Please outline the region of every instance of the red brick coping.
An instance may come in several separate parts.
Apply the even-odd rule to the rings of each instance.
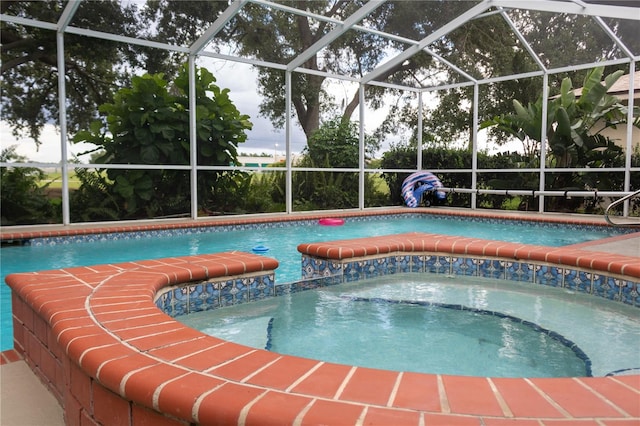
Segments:
[[[628,426],[640,424],[640,376],[560,378],[482,378],[386,371],[335,364],[258,350],[202,334],[179,323],[160,311],[153,302],[156,291],[165,286],[227,275],[262,272],[277,267],[277,261],[247,253],[235,252],[9,275],[7,281],[12,290],[15,347],[61,402],[67,425],[163,425],[214,424],[263,425],[267,424],[392,425],[605,425]],[[544,256],[541,250],[505,243],[483,242],[442,236],[421,244],[433,244],[438,251],[472,250],[488,256]],[[629,259],[605,258],[602,253],[569,251],[566,255],[557,250],[546,261],[577,262],[598,269],[602,266],[638,276]],[[375,249],[374,245],[363,239],[361,248],[352,246],[342,249],[330,244],[317,250],[359,253]],[[419,250],[427,249],[410,236],[388,238]],[[375,250],[391,250],[391,241],[380,241]]]
[[[300,253],[322,258],[339,260],[400,252],[409,253],[413,252],[442,253],[536,261],[587,269],[636,278],[640,278],[640,260],[635,257],[604,253],[595,253],[571,247],[549,247],[463,237],[414,232],[408,233],[368,238],[299,244],[298,249]]]
[[[419,214],[428,215],[441,215],[455,217],[461,217],[555,223],[569,225],[600,226],[604,227],[608,226],[604,219],[598,216],[550,214],[544,215],[526,212],[487,210],[477,210],[442,208],[385,208],[380,210],[372,209],[364,211],[356,210],[308,214],[249,215],[242,217],[214,217],[195,220],[188,219],[132,223],[106,223],[101,226],[93,225],[76,224],[67,226],[55,225],[4,227],[0,230],[0,241],[8,241],[61,236],[84,235],[110,233],[164,230],[186,228],[204,228],[218,226],[225,226],[279,222],[293,222],[303,220],[319,220],[325,218],[346,218],[389,215]]]

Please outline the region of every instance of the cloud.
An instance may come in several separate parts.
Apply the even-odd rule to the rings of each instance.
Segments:
[[[278,151],[284,151],[286,135],[284,129],[275,129],[269,119],[259,116],[259,105],[261,101],[257,80],[258,75],[256,70],[251,65],[240,63],[235,63],[231,61],[216,60],[211,58],[204,58],[199,61],[199,66],[203,66],[213,73],[216,79],[216,84],[221,88],[230,90],[229,95],[235,105],[241,113],[249,115],[254,127],[248,133],[247,141],[239,146],[240,151],[255,153],[272,152],[277,147]],[[306,146],[306,136],[299,126],[294,125],[292,132],[291,148],[292,152],[300,152]]]
[[[24,137],[20,137],[16,138],[12,133],[11,128],[5,121],[0,121],[0,148],[3,150],[13,145],[16,145],[16,154],[23,157],[27,158],[27,161],[49,163],[59,163],[62,157],[61,144],[60,146],[61,137],[57,128],[52,124],[46,124],[42,130],[41,138],[42,144],[38,147],[32,138]],[[95,148],[95,145],[86,143],[74,144],[67,143],[67,154],[70,159],[77,155],[84,152]],[[84,163],[89,161],[88,155],[80,158]]]
[[[247,153],[271,153],[277,150],[280,154],[284,154],[285,148],[285,129],[275,129],[268,119],[259,116],[259,108],[260,98],[257,83],[257,72],[250,66],[246,64],[223,61],[215,61],[205,58],[206,63],[200,64],[205,66],[215,75],[218,87],[230,89],[229,96],[241,113],[249,115],[254,128],[247,132],[248,137],[246,142],[240,144],[239,151]],[[12,145],[17,145],[17,153],[34,162],[59,163],[62,157],[60,145],[60,135],[55,126],[48,124],[43,128],[40,147],[30,138],[17,138],[12,135],[10,126],[5,122],[0,122],[0,147],[4,149]],[[306,144],[306,137],[299,126],[294,126],[292,133],[291,152],[300,153]],[[69,144],[68,151],[70,157],[96,147],[90,144]],[[89,162],[89,156],[85,156],[79,159],[83,162]]]
[[[230,90],[229,96],[241,113],[249,115],[254,128],[247,132],[247,141],[239,145],[240,153],[272,153],[277,150],[280,156],[284,154],[286,134],[284,129],[276,129],[269,120],[259,115],[259,105],[261,101],[257,80],[257,72],[251,65],[229,61],[206,58],[199,59],[198,66],[204,66],[216,76],[216,84],[221,88]],[[38,148],[31,138],[15,138],[6,122],[0,122],[0,145],[3,149],[11,145],[18,145],[17,153],[35,162],[59,163],[61,158],[60,135],[54,125],[45,125],[42,135],[42,145]],[[349,101],[357,89],[357,84],[331,80],[327,87],[338,103],[342,100]],[[306,145],[306,136],[294,119],[290,149],[294,153],[300,153]],[[386,113],[384,109],[374,111],[366,108],[365,131],[371,134],[382,121]],[[94,148],[92,144],[68,144],[69,158]],[[90,162],[89,155],[80,157],[81,162]],[[403,136],[395,135],[392,139],[398,140]],[[353,119],[358,120],[357,111]]]

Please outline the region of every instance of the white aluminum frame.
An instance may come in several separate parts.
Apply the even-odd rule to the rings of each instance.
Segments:
[[[513,79],[543,76],[543,118],[547,113],[548,87],[549,75],[599,66],[628,63],[631,76],[635,72],[640,56],[634,55],[602,19],[609,18],[640,21],[640,8],[624,6],[589,3],[579,0],[484,0],[421,40],[413,40],[357,25],[363,18],[388,0],[371,0],[343,21],[266,0],[232,0],[228,7],[202,35],[189,46],[180,46],[70,26],[74,15],[83,0],[70,0],[55,24],[0,13],[0,21],[56,31],[58,68],[60,141],[61,163],[0,163],[1,167],[60,167],[62,171],[62,201],[63,225],[70,225],[69,186],[69,168],[171,169],[191,171],[191,219],[197,219],[197,173],[201,170],[256,170],[251,167],[198,166],[195,132],[191,132],[190,141],[191,150],[190,166],[168,165],[70,164],[68,160],[64,55],[64,37],[66,33],[155,48],[187,54],[189,66],[190,126],[195,129],[195,63],[199,57],[208,57],[283,70],[285,74],[285,114],[286,167],[272,169],[286,172],[286,213],[293,213],[292,191],[291,187],[293,170],[291,146],[292,132],[291,77],[294,72],[311,74],[358,83],[360,132],[358,168],[337,169],[295,168],[296,171],[324,171],[329,170],[359,173],[359,209],[365,209],[364,191],[365,173],[394,172],[410,172],[414,170],[366,170],[364,153],[365,87],[370,85],[414,92],[418,93],[418,153],[415,171],[422,169],[422,144],[423,94],[431,91],[473,86],[472,143],[473,147],[472,168],[456,170],[432,170],[441,173],[472,173],[472,188],[455,190],[471,194],[471,208],[476,208],[476,195],[482,193],[496,193],[477,190],[477,173],[495,171],[487,169],[477,169],[478,103],[480,85]],[[207,46],[229,21],[249,3],[330,23],[336,27],[286,65],[206,51]],[[591,16],[626,56],[620,59],[550,69],[546,68],[534,50],[506,13],[509,9],[516,9],[587,16]],[[533,72],[480,80],[476,79],[430,49],[429,45],[469,21],[495,14],[501,15],[540,70]],[[408,44],[408,48],[364,76],[359,78],[303,68],[304,62],[350,29],[373,34]],[[408,87],[377,81],[377,77],[419,52],[425,52],[462,77],[462,82],[431,87]],[[629,193],[631,186],[631,172],[640,172],[640,167],[631,168],[633,106],[635,89],[631,77],[629,86],[625,168],[605,169],[552,169],[545,166],[545,147],[541,147],[539,169],[516,169],[520,172],[538,172],[540,177],[539,191],[532,191],[540,196],[540,212],[544,212],[544,197],[558,191],[545,191],[545,174],[552,172],[591,171],[625,171],[624,191],[614,194],[623,195]],[[628,215],[628,202],[623,213]],[[542,140],[547,139],[543,128]],[[511,170],[494,170],[500,172],[511,172]]]

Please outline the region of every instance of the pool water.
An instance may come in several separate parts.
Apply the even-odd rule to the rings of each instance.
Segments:
[[[637,344],[640,338],[640,319],[635,308],[606,300],[550,287],[477,278],[423,274],[400,274],[346,284],[177,317],[183,323],[211,335],[235,342],[280,353],[345,364],[392,370],[444,374],[501,377],[569,377],[590,375],[601,376],[617,371],[637,370],[640,366]]]
[[[342,226],[320,226],[315,222],[299,223],[281,222],[274,226],[262,226],[255,229],[225,231],[220,228],[209,228],[207,232],[201,231],[172,230],[130,234],[118,234],[117,238],[98,235],[78,243],[63,243],[51,244],[43,243],[14,247],[3,247],[0,251],[1,258],[0,269],[2,280],[0,287],[0,350],[12,348],[12,329],[10,291],[4,282],[6,275],[16,272],[24,272],[99,264],[237,250],[250,252],[256,246],[265,246],[270,249],[262,254],[276,258],[280,264],[276,272],[276,282],[280,284],[299,280],[301,276],[301,258],[296,245],[303,243],[384,235],[415,231],[482,238],[551,246],[560,246],[583,242],[620,234],[622,230],[608,227],[575,229],[571,227],[533,223],[517,223],[496,220],[486,221],[446,216],[414,215],[408,217],[390,218],[382,216],[362,219],[350,219]]]

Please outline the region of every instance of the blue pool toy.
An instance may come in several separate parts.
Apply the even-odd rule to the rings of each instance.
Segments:
[[[408,207],[416,207],[419,205],[424,193],[430,191],[434,191],[437,198],[443,201],[446,197],[446,192],[437,190],[438,188],[443,188],[441,181],[432,173],[424,171],[419,171],[411,174],[404,180],[401,189],[401,193],[405,202]]]
[[[258,253],[264,253],[269,251],[269,247],[267,247],[263,245],[257,245],[252,248],[252,251]]]

